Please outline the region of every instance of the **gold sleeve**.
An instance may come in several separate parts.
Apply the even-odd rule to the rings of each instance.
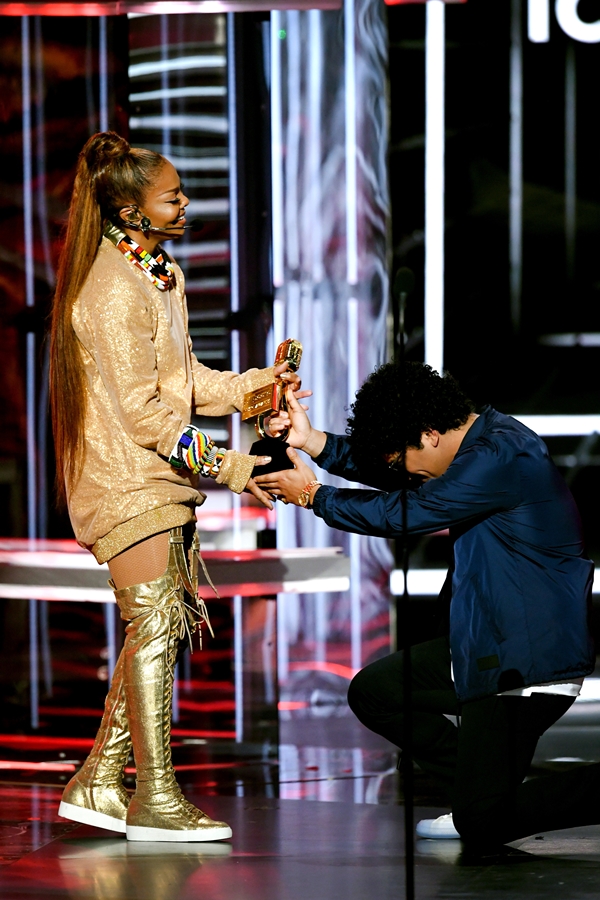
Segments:
[[[242,492],[251,476],[256,460],[256,456],[250,456],[234,450],[228,450],[225,455],[216,482],[221,484],[226,484],[230,490],[238,494]]]
[[[161,399],[154,339],[155,327],[154,314],[135,282],[111,272],[111,277],[97,293],[93,301],[84,303],[81,311],[82,327],[74,320],[74,327],[83,345],[93,357],[100,378],[124,431],[139,446],[157,451],[167,457],[181,432],[188,423]]]
[[[193,376],[194,390],[194,401],[196,413],[200,415],[215,416],[231,414],[242,409],[244,393],[274,382],[273,367],[262,369],[253,368],[241,374],[228,371],[213,370],[200,363],[192,352],[190,340],[190,356]]]

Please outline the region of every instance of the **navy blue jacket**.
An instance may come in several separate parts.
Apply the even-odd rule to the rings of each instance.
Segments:
[[[454,541],[454,566],[450,615],[450,638],[456,693],[461,702],[520,686],[565,680],[588,674],[594,670],[594,656],[587,620],[593,577],[593,563],[585,556],[579,516],[574,500],[541,439],[518,421],[487,407],[466,433],[457,454],[444,475],[424,483],[418,490],[406,492],[408,533],[427,534],[449,527]],[[392,538],[402,534],[401,493],[322,487],[315,495],[314,511],[330,526],[350,532]],[[351,480],[365,481],[353,464],[347,438],[329,435],[324,450],[316,461],[322,468]]]

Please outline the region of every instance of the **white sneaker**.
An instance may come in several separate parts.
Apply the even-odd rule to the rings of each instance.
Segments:
[[[435,819],[425,819],[421,820],[417,823],[416,830],[417,835],[423,838],[443,840],[460,839],[460,835],[455,828],[453,822],[452,813],[440,816]]]

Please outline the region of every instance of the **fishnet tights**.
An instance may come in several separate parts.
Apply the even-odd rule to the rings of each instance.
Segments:
[[[146,583],[156,579],[163,575],[167,567],[169,546],[169,530],[152,536],[130,547],[108,562],[111,577],[117,590],[129,587],[136,584]]]

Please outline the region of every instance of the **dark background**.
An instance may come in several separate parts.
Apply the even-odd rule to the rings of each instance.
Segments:
[[[600,187],[595,116],[600,45],[572,42],[576,63],[577,95],[577,234],[574,276],[568,278],[564,218],[565,147],[565,61],[569,41],[551,13],[551,38],[548,44],[533,44],[527,38],[526,3],[522,4],[523,68],[523,276],[520,328],[511,323],[509,280],[509,68],[511,4],[505,0],[468,0],[467,4],[446,6],[446,121],[445,364],[478,406],[488,403],[508,414],[597,413],[599,404],[598,381],[600,347],[552,347],[539,344],[544,334],[600,331],[600,267],[597,247],[600,236]],[[388,7],[391,132],[389,166],[392,200],[393,266],[410,266],[417,275],[417,287],[408,307],[409,358],[423,360],[423,345],[419,330],[423,327],[424,127],[425,7],[408,5]],[[586,444],[589,459],[564,471],[580,507],[589,553],[600,560],[600,533],[596,512],[600,473],[595,440]],[[548,446],[559,462],[567,454],[576,454],[582,438],[548,438]],[[582,0],[578,8],[582,20],[600,19],[599,0]]]

